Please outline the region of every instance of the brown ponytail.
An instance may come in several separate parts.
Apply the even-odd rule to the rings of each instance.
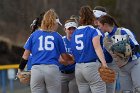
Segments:
[[[85,6],[81,7],[81,8],[79,12],[80,16],[80,17],[79,21],[80,25],[92,25],[95,18],[93,14],[93,12],[89,6]]]

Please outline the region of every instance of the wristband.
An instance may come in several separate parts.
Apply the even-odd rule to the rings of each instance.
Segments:
[[[29,60],[26,60],[22,58],[21,57],[19,68],[20,70],[24,70],[25,67],[28,61]]]

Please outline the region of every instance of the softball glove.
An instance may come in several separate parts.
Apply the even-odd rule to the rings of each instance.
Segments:
[[[104,82],[109,83],[113,83],[115,80],[115,71],[109,68],[106,68],[102,66],[101,67],[100,66],[98,70],[100,74],[100,76]]]
[[[23,72],[19,72],[17,75],[18,78],[22,84],[29,84],[30,83],[30,79],[31,75],[30,71],[21,71]]]

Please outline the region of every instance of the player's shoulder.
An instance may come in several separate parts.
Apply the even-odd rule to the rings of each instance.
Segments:
[[[37,30],[32,33],[30,35],[28,39],[32,38],[37,35],[38,35],[38,30]]]
[[[128,29],[123,27],[121,27],[117,29],[121,29],[122,32],[127,32],[125,33],[130,32],[132,32]]]
[[[91,25],[83,25],[85,26],[80,26],[76,29],[86,29],[84,28],[96,29]]]
[[[121,33],[124,34],[132,35],[133,34],[131,30],[123,27],[119,28],[121,29]]]
[[[76,29],[81,29],[85,30],[85,28],[88,32],[88,33],[92,34],[90,35],[97,33],[95,34],[102,35],[101,31],[99,29],[94,27],[95,26],[89,25],[85,25],[87,26],[80,26]]]
[[[84,26],[80,26],[76,29],[79,30],[85,30],[90,32],[91,31],[96,31],[96,27],[95,29],[92,25],[86,25]]]
[[[31,35],[35,35],[44,31],[41,30],[39,29],[35,30]]]
[[[95,29],[98,34],[99,35],[104,36],[104,33],[100,30],[97,28]]]
[[[53,36],[56,38],[62,38],[62,35],[57,32],[53,32]]]
[[[101,29],[100,31],[99,29],[94,27],[95,26],[90,25],[88,26],[91,32],[96,33],[99,35],[102,35]]]
[[[60,33],[56,32],[53,33],[55,34],[62,37],[62,35]]]

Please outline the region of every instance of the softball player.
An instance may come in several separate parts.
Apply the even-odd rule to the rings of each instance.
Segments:
[[[40,28],[41,24],[41,22],[43,18],[45,12],[42,13],[38,16],[40,17],[35,18],[35,21],[34,19],[31,25],[30,24],[31,32],[32,33],[36,30]],[[31,59],[32,61],[32,55],[31,53],[28,59],[27,66],[27,71],[30,71],[32,66]]]
[[[135,38],[134,34],[129,30],[125,28],[121,28],[121,31],[120,31],[122,35],[129,35],[130,39],[129,39],[131,47],[133,52],[133,56],[131,57],[130,58],[127,64],[124,66],[120,68],[119,76],[120,82],[121,91],[124,93],[140,93],[140,79],[139,81],[140,75],[138,74],[140,70],[140,54],[138,53],[139,45]],[[113,18],[107,15],[101,17],[97,20],[99,20],[99,24],[98,24],[100,29],[105,32],[109,32],[108,37],[112,37],[115,33],[117,31],[117,27],[115,26],[115,22]]]
[[[97,26],[98,29],[98,19],[102,16],[107,15],[107,11],[104,7],[100,6],[96,6],[93,11],[94,17],[95,15],[94,25]],[[103,47],[103,51],[105,56],[105,59],[107,63],[108,67],[109,67],[115,70],[116,72],[116,77],[117,79],[118,70],[119,70],[115,64],[112,57],[107,50]],[[109,93],[115,93],[116,82],[112,83],[106,83],[106,92]],[[104,38],[106,34],[107,34],[109,33],[105,33],[105,34],[99,29],[101,32]],[[102,39],[102,43],[103,45],[103,41]]]
[[[78,90],[77,83],[76,85],[75,72],[75,62],[74,64],[65,66],[66,65],[61,65],[59,66],[61,73],[61,88],[62,92],[60,93],[79,93]],[[64,27],[65,27],[64,29],[66,34],[67,35],[63,37],[64,43],[65,43],[66,51],[67,53],[71,54],[71,47],[70,42],[71,36],[74,31],[77,27],[78,25],[75,19],[70,19],[66,21]],[[60,62],[62,61],[61,59]]]
[[[106,85],[104,81],[103,82],[99,74],[98,69],[99,68],[102,63],[102,65],[102,66],[107,67],[107,66],[102,49],[101,45],[100,44],[100,38],[102,38],[102,35],[99,30],[95,29],[92,25],[93,19],[93,13],[89,6],[82,6],[79,12],[80,13],[80,17],[79,21],[81,26],[79,26],[73,34],[71,40],[71,45],[72,53],[74,56],[76,62],[75,73],[76,81],[78,86],[79,92],[80,93],[106,93]],[[99,58],[101,62],[101,63],[98,61]]]
[[[104,7],[100,6],[96,6],[93,11],[94,16],[95,16],[94,24],[97,28],[98,26],[98,18],[102,16],[107,14],[107,11]]]
[[[58,27],[58,24],[61,24],[59,20],[57,15],[53,9],[49,9],[44,15],[41,25],[40,29],[37,30],[31,34],[31,35],[25,44],[25,47],[24,45],[25,50],[21,60],[21,62],[19,66],[19,73],[22,71],[27,63],[27,60],[31,52],[32,54],[32,66],[33,64],[31,71],[31,83],[30,81],[31,88],[31,92],[34,93],[45,93],[46,89],[48,93],[61,93],[61,84],[60,73],[58,65],[59,64],[58,61],[60,54],[65,61],[69,63],[73,63],[73,61],[72,59],[66,52],[63,40],[62,38],[56,31]]]

